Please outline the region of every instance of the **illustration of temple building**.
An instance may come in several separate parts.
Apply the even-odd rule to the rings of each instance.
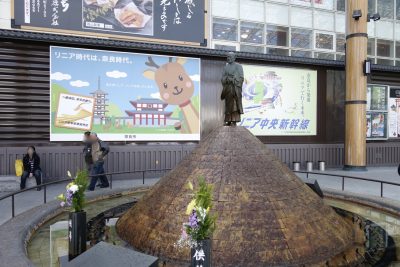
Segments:
[[[101,87],[101,81],[99,76],[98,81],[98,89],[95,91],[90,93],[94,98],[94,124],[105,124],[106,120],[106,113],[108,112],[107,108],[108,104],[107,103],[108,99],[105,97],[109,94],[100,89]]]
[[[135,108],[135,110],[127,111],[128,116],[132,117],[133,125],[148,126],[161,126],[159,125],[166,126],[167,124],[167,120],[172,114],[172,112],[165,111],[165,109],[168,105],[159,99],[153,98],[142,98],[135,101],[130,101],[131,105]]]

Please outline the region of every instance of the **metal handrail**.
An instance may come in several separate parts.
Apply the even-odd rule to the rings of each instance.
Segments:
[[[351,176],[335,174],[331,174],[318,172],[296,171],[292,171],[295,173],[301,173],[306,174],[306,178],[309,179],[309,175],[312,174],[324,176],[338,177],[342,178],[342,183],[341,187],[343,192],[345,189],[345,179],[361,180],[364,181],[379,183],[380,185],[380,196],[383,197],[384,197],[383,192],[384,184],[396,186],[400,187],[400,183],[396,183],[392,182],[379,180],[366,178],[362,177]]]
[[[43,188],[43,204],[47,203],[47,186],[57,184],[68,182],[73,180],[73,178],[69,178],[67,179],[63,179],[46,183],[27,188],[10,193],[0,197],[0,201],[11,197],[12,205],[12,218],[16,217],[15,216],[15,195],[17,195],[21,193],[39,188]],[[145,173],[148,172],[163,172],[172,170],[170,169],[150,169],[148,170],[126,171],[121,172],[117,172],[107,173],[95,175],[91,175],[87,176],[91,178],[93,177],[104,176],[104,175],[110,177],[110,187],[108,188],[112,189],[113,177],[113,175],[129,174],[138,173],[142,173],[142,183],[145,184]]]

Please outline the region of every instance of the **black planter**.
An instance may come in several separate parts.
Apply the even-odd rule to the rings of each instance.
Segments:
[[[213,242],[209,239],[205,239],[207,240],[201,240],[196,243],[198,243],[196,247],[191,249],[191,267],[200,267],[198,266],[206,267],[210,267],[211,265],[211,242]]]
[[[86,239],[87,241],[86,232],[87,227],[86,224],[86,212],[83,211],[79,212],[73,212],[69,213],[68,231],[69,245],[69,260],[71,260],[78,256],[82,253],[86,251]]]

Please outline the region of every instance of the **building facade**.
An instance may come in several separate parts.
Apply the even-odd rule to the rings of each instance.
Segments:
[[[226,62],[226,50],[238,50],[238,61],[243,64],[265,67],[312,70],[316,72],[316,134],[307,136],[259,136],[260,140],[269,146],[280,159],[289,165],[294,161],[310,161],[326,160],[327,166],[338,167],[343,164],[345,81],[344,67],[345,41],[345,1],[335,0],[328,1],[322,0],[267,0],[263,1],[247,0],[209,0],[207,20],[210,27],[206,28],[207,46],[167,43],[129,39],[98,38],[71,34],[21,30],[11,27],[11,1],[0,0],[0,137],[0,175],[13,172],[14,161],[25,151],[25,145],[37,145],[42,156],[46,177],[62,178],[68,170],[74,171],[81,163],[81,144],[77,142],[50,142],[49,90],[50,46],[57,46],[149,54],[157,54],[174,57],[188,57],[201,58],[201,75],[197,78],[201,86],[200,100],[201,104],[200,114],[201,134],[202,138],[223,122],[223,104],[220,99],[222,70]],[[381,100],[386,93],[387,99],[381,103],[375,102],[369,109],[371,125],[389,121],[393,105],[398,108],[396,91],[400,86],[399,67],[400,55],[400,0],[374,0],[370,2],[370,13],[380,12],[381,20],[369,23],[369,56],[375,63],[372,67],[372,74],[367,78],[371,88]],[[168,162],[168,156],[173,154],[178,161],[193,148],[193,142],[165,142],[149,146],[147,142],[111,142],[112,150],[107,165],[109,171],[117,171],[164,167],[173,167]],[[114,114],[113,119],[117,126],[135,127],[138,123],[149,126],[168,123],[169,113],[165,113],[165,103],[143,99],[131,102],[135,110]],[[400,161],[400,137],[368,139],[368,166],[395,165]],[[100,94],[97,114],[102,117],[107,109],[105,105],[106,94]],[[58,170],[51,166],[60,162],[64,163]],[[108,87],[102,87],[103,91],[108,91]],[[393,90],[394,97],[389,97]],[[128,98],[126,102],[136,98]]]
[[[326,59],[331,60],[344,60],[345,46],[345,0],[267,0],[263,1],[249,0],[211,0],[212,28],[211,36],[213,48],[218,49],[289,56]],[[370,14],[380,13],[381,18],[378,22],[371,20],[368,24],[368,55],[373,63],[385,65],[400,65],[400,0],[368,0]]]

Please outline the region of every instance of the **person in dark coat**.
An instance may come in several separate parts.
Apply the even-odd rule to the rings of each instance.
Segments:
[[[34,146],[29,146],[27,152],[27,153],[23,158],[23,166],[24,170],[22,175],[21,177],[20,190],[25,189],[26,181],[26,179],[34,176],[36,180],[36,184],[39,185],[41,184],[41,173],[40,162],[40,158],[37,154]],[[38,186],[37,190],[39,191],[42,189]]]
[[[95,187],[97,181],[99,178],[101,183],[100,187],[103,188],[109,187],[109,183],[104,171],[104,162],[105,158],[109,152],[109,146],[104,142],[98,138],[96,133],[92,132],[90,140],[91,140],[91,151],[93,163],[93,167],[91,169],[91,179],[90,184],[88,190],[93,191]]]
[[[92,145],[91,138],[91,132],[88,131],[84,133],[84,140],[83,138],[84,147],[83,151],[85,162],[86,168],[89,174],[91,173],[91,170],[93,166],[93,160],[91,150]]]

